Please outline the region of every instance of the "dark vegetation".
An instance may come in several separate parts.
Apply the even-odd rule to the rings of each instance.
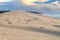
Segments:
[[[0,15],[1,13],[10,12],[9,10],[7,11],[0,11]]]
[[[53,25],[56,27],[60,28],[60,25]]]
[[[8,24],[11,24],[11,22],[8,22]]]
[[[30,20],[24,20],[27,21],[32,21]]]

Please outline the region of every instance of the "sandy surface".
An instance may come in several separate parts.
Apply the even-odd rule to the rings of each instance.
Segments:
[[[11,12],[0,14],[0,40],[60,40],[60,19],[53,18],[51,17],[45,16],[41,14],[36,14],[23,11],[13,11],[15,12]]]

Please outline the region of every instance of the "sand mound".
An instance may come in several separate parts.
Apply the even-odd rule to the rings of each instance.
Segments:
[[[45,16],[41,14],[35,14],[30,12],[29,14],[29,12],[21,11],[13,11],[15,12],[11,12],[0,14],[0,39],[3,40],[60,40],[59,36],[60,38],[60,19],[53,18],[51,17]]]

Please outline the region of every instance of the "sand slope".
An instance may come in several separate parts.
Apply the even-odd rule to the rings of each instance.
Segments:
[[[0,14],[0,40],[60,40],[60,19],[53,18],[51,17],[45,16],[41,14],[36,14],[23,11],[19,10],[21,11],[7,12],[9,13]]]

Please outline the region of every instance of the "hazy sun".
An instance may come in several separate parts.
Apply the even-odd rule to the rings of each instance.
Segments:
[[[26,5],[34,5],[34,3],[32,3],[38,0],[22,0],[22,3]]]

